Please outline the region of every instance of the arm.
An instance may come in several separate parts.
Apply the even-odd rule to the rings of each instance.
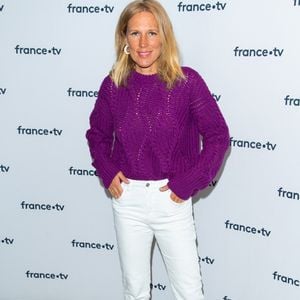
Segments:
[[[190,113],[194,123],[196,123],[199,133],[202,137],[202,150],[198,156],[197,162],[192,168],[170,180],[168,185],[175,194],[182,199],[187,199],[206,187],[213,180],[222,164],[226,151],[229,145],[229,135],[228,128],[218,106],[200,75],[194,71],[190,78],[192,85],[189,106],[190,104]]]
[[[111,159],[112,148],[114,139],[113,118],[109,105],[109,99],[110,95],[109,90],[111,83],[110,79],[107,77],[103,82],[100,88],[96,102],[93,110],[90,116],[90,129],[87,131],[86,136],[88,143],[92,159],[92,165],[96,168],[98,176],[101,177],[105,188],[108,188],[113,179],[120,170],[114,164]]]

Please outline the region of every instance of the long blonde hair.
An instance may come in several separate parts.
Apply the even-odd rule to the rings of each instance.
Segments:
[[[180,66],[179,57],[179,53],[172,25],[170,20],[165,10],[160,3],[154,0],[136,0],[127,5],[121,14],[116,28],[115,37],[116,61],[110,73],[112,80],[117,86],[126,85],[127,78],[131,70],[133,70],[135,65],[130,56],[124,53],[124,48],[126,45],[126,40],[127,26],[129,21],[135,14],[146,11],[153,14],[158,24],[160,36],[161,37],[162,49],[161,54],[158,60],[158,74],[161,80],[166,83],[168,88],[171,88],[177,80],[185,77]]]

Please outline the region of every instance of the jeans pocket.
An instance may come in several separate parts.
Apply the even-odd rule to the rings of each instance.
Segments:
[[[179,206],[179,207],[184,205],[185,203],[185,201],[181,202],[176,202],[169,197],[169,201],[174,205],[177,206]]]
[[[179,207],[184,205],[186,201],[180,202],[175,202],[175,201],[171,199],[171,195],[172,191],[170,189],[166,192],[167,194],[168,201],[172,204],[172,205],[177,206]]]

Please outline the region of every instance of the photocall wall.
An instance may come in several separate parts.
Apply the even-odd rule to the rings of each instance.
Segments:
[[[79,300],[122,299],[122,288],[117,247],[112,217],[111,201],[98,179],[92,166],[85,133],[89,126],[89,115],[94,105],[101,82],[108,73],[114,61],[114,30],[120,13],[129,1],[77,1],[0,0],[0,139],[0,300]],[[194,212],[198,239],[199,257],[206,300],[300,300],[300,217],[300,184],[299,180],[300,154],[300,67],[299,52],[300,0],[272,1],[219,1],[215,0],[195,1],[162,1],[171,18],[181,52],[182,64],[193,67],[203,76],[230,126],[231,148],[221,171],[208,188],[194,198]],[[170,286],[158,248],[155,245],[153,253],[152,295],[155,300],[173,299]]]

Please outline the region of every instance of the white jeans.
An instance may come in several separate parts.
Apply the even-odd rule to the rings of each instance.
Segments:
[[[196,244],[196,235],[192,210],[192,201],[189,199],[182,203],[176,203],[170,199],[171,190],[163,192],[159,191],[159,187],[164,186],[168,181],[167,179],[154,181],[130,180],[129,184],[122,183],[123,193],[120,198],[113,200],[113,212],[120,262],[123,278],[124,295],[126,300],[146,300],[150,299],[150,290],[151,270],[150,265],[151,247],[154,235],[155,236],[165,264],[173,293],[176,300],[200,300],[204,299],[202,291],[202,284]]]

